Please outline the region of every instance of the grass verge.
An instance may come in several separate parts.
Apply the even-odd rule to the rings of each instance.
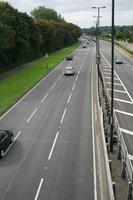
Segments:
[[[48,56],[47,61],[44,58],[44,57],[35,61],[31,63],[27,63],[28,68],[26,66],[17,71],[10,74],[5,78],[2,80],[0,80],[0,113],[1,115],[21,97],[29,90],[40,80],[45,76],[62,60],[69,54],[71,54],[74,50],[78,48],[80,44],[78,43],[75,44],[69,47],[56,52]]]

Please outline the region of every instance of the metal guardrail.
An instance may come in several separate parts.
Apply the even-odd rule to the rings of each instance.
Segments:
[[[128,184],[128,186],[127,199],[129,200],[133,199],[133,166],[130,159],[129,160],[128,152],[124,139],[122,133],[120,129],[120,127],[115,111],[114,112],[114,130],[115,130],[117,134],[118,148],[118,159],[121,159],[122,161],[122,178],[125,178]],[[104,90],[106,94],[107,98],[110,104],[110,95],[106,87],[104,76],[102,72],[101,71],[100,69],[101,74],[103,83]]]

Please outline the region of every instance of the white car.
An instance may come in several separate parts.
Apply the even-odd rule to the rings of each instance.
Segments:
[[[75,73],[74,67],[69,66],[67,67],[66,68],[64,74],[65,75],[74,75]]]

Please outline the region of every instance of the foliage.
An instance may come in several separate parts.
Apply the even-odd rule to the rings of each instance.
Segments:
[[[133,26],[115,26],[115,38],[118,40],[122,40],[130,42],[133,42]],[[105,37],[110,37],[111,35],[111,27],[107,26],[103,27],[100,27],[100,34]],[[89,29],[82,29],[82,32],[90,35],[94,35],[92,36],[96,35],[96,29],[97,28],[93,27]]]
[[[44,7],[40,7],[36,9],[31,12],[33,17],[33,18],[29,16],[25,13],[20,12],[9,4],[5,2],[0,2],[0,73],[2,72],[21,65],[27,62],[35,59],[42,56],[46,53],[50,53],[60,49],[67,46],[75,43],[80,35],[80,28],[76,25],[65,22],[63,18],[59,15],[52,9],[48,9]]]

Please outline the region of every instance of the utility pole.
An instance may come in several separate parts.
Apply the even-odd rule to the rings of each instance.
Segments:
[[[110,132],[110,151],[113,152],[113,143],[114,127],[114,38],[115,34],[114,23],[114,0],[112,0],[112,29],[111,33],[112,35],[111,39],[112,37],[111,41],[112,39],[111,50],[112,50],[111,61],[112,68],[111,69],[111,117]]]

